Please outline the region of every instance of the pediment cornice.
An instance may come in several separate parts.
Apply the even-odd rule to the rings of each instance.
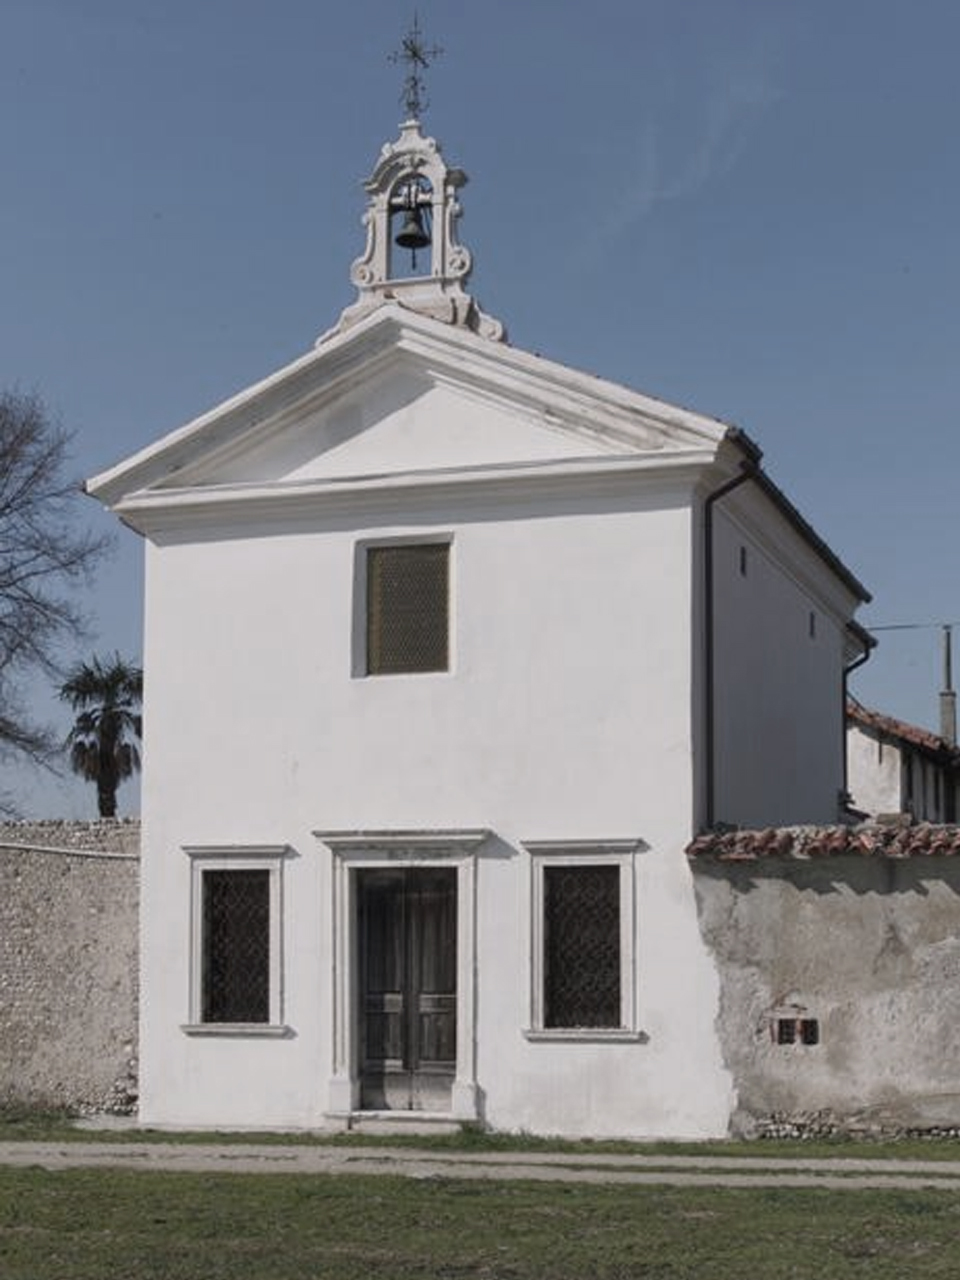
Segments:
[[[658,401],[622,386],[410,312],[390,304],[350,329],[88,482],[86,490],[109,507],[119,507],[133,495],[156,489],[180,489],[202,481],[204,472],[257,446],[355,390],[359,382],[386,378],[395,373],[412,372],[432,383],[445,385],[583,442],[585,453],[630,454],[683,453],[689,450],[716,449],[731,430],[725,424]]]
[[[690,450],[667,454],[618,456],[421,471],[384,475],[255,484],[245,483],[145,490],[130,495],[114,507],[127,525],[148,536],[181,530],[219,530],[353,518],[371,519],[416,510],[418,514],[453,507],[466,518],[501,504],[520,504],[533,514],[542,502],[546,511],[559,502],[574,508],[598,503],[616,506],[643,502],[646,495],[654,495],[658,506],[688,501],[715,457],[710,450]]]

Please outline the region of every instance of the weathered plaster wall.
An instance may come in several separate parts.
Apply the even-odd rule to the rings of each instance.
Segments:
[[[45,822],[0,823],[0,1102],[63,1106],[85,1110],[130,1110],[136,1097],[137,924],[139,823],[135,822]]]
[[[960,1126],[960,929],[960,867],[956,859],[939,857],[904,859],[847,856],[819,860],[771,859],[748,863],[695,862],[694,871],[702,935],[717,961],[722,988],[717,1032],[738,1093],[737,1126],[747,1129],[778,1127],[786,1130],[828,1126],[900,1129]],[[818,1019],[819,1044],[777,1044],[776,1018],[796,1016]]]
[[[873,816],[884,814],[897,814],[903,811],[902,778],[902,758],[898,748],[852,722],[847,727],[848,788],[854,808]]]

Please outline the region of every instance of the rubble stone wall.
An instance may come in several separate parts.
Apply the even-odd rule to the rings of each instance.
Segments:
[[[85,822],[57,821],[0,823],[0,1104],[63,1107],[82,1112],[104,1111],[125,1112],[135,1110],[137,1061],[137,939],[139,848],[138,820]]]

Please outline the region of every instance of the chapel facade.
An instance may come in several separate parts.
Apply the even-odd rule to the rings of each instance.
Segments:
[[[844,676],[869,643],[853,615],[867,593],[763,470],[759,448],[738,429],[515,348],[468,290],[473,259],[457,233],[465,176],[411,117],[382,152],[367,185],[366,245],[351,271],[358,297],[306,355],[89,482],[87,489],[143,535],[147,565],[141,934],[140,1122],[153,1125],[338,1129],[471,1124],[564,1136],[709,1137],[728,1132],[738,1093],[718,1028],[722,985],[701,928],[687,846],[705,828],[837,821],[843,809]]]

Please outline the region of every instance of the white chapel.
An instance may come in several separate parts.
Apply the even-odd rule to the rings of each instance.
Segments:
[[[413,110],[367,180],[366,244],[350,272],[357,298],[304,356],[91,480],[87,489],[142,535],[146,554],[145,725],[141,907],[141,1122],[148,1125],[320,1129],[480,1126],[541,1134],[700,1137],[726,1134],[737,1096],[717,1028],[721,983],[700,932],[687,845],[706,828],[837,821],[844,803],[844,675],[868,644],[853,615],[867,593],[763,471],[759,449],[739,430],[510,346],[503,327],[469,292],[472,257],[457,235],[466,174],[450,165]]]

